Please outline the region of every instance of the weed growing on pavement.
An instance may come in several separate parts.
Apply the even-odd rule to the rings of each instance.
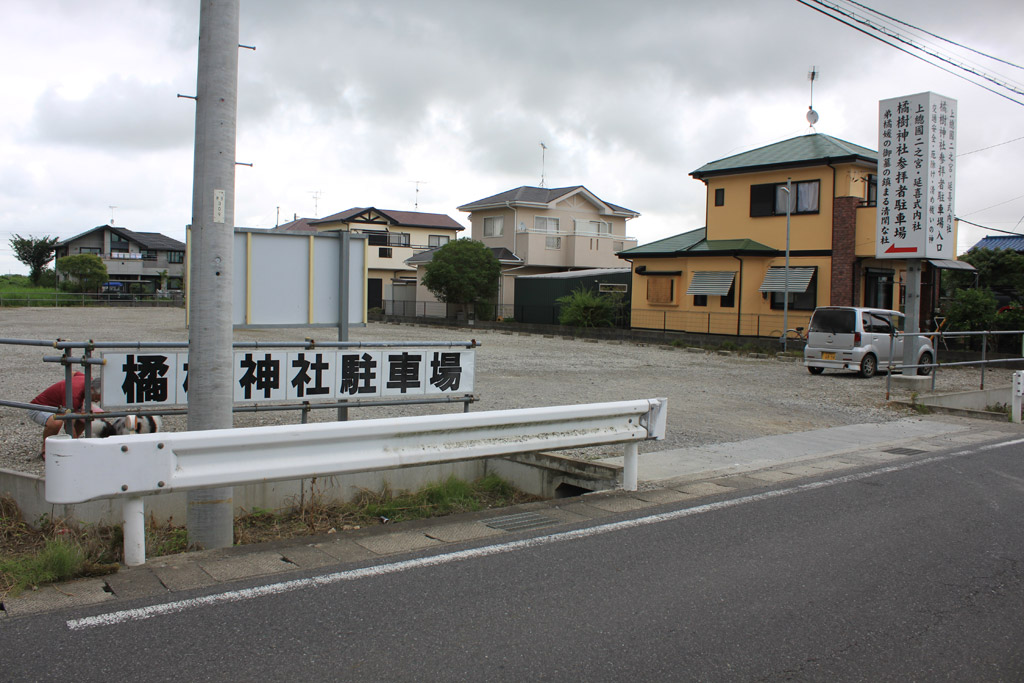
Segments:
[[[235,537],[237,544],[248,544],[294,536],[320,534],[354,530],[371,525],[440,516],[495,507],[502,507],[539,499],[522,492],[492,473],[471,483],[453,477],[441,482],[428,485],[414,492],[403,491],[395,493],[386,484],[377,491],[362,489],[352,502],[344,503],[332,503],[324,500],[321,492],[314,487],[301,500],[299,505],[288,509],[273,511],[258,507],[236,518]]]
[[[1010,417],[1012,412],[1012,408],[1010,405],[1003,403],[997,403],[995,404],[987,405],[984,410],[988,412],[998,413],[1002,413],[1006,414],[1008,418]]]

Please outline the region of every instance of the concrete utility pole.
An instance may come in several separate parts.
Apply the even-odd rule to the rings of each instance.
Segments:
[[[201,0],[197,86],[190,272],[188,430],[230,429],[233,425],[232,298],[236,123],[240,0]],[[187,525],[190,541],[207,548],[230,547],[233,543],[233,488],[226,487],[188,492]]]

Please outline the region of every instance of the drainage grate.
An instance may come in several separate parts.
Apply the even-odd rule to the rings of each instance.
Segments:
[[[506,531],[518,531],[540,529],[555,525],[559,521],[533,512],[527,512],[494,518],[484,522],[485,526],[496,529]]]
[[[926,453],[927,451],[919,449],[900,447],[896,448],[886,449],[882,451],[890,454],[901,455],[916,455]]]

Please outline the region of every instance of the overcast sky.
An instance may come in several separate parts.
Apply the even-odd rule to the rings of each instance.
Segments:
[[[792,0],[555,0],[378,0],[374,2],[241,0],[241,43],[258,48],[239,52],[238,162],[236,181],[236,224],[266,229],[297,216],[321,217],[356,206],[413,211],[419,182],[419,210],[447,214],[469,227],[459,205],[541,179],[541,141],[546,144],[545,186],[584,185],[601,198],[640,212],[627,229],[641,244],[704,226],[705,186],[687,175],[707,162],[808,132],[809,67],[819,68],[812,101],[821,118],[815,130],[876,149],[878,100],[931,90],[960,102],[956,215],[987,226],[1024,233],[1024,140],[975,151],[1024,136],[1024,109],[834,21]],[[198,0],[5,0],[0,15],[0,57],[4,66],[0,95],[0,273],[27,273],[8,248],[11,234],[66,238],[105,223],[182,239],[191,214],[194,101],[175,96],[195,94],[199,4]],[[867,0],[866,4],[950,39],[1024,65],[1024,3],[990,0]],[[1024,82],[1024,71],[974,58],[984,69]],[[958,252],[990,233],[961,224]]]

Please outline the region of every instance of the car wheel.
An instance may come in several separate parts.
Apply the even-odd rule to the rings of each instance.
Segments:
[[[861,376],[865,378],[871,378],[877,373],[877,358],[872,354],[866,354],[862,360],[860,370]]]
[[[811,375],[821,375],[823,372],[824,368],[820,367],[814,367],[812,366],[807,368]]]
[[[918,362],[919,365],[930,365],[933,361],[932,354],[928,352],[923,353]],[[927,376],[931,373],[932,367],[917,367],[917,374],[923,376]]]

